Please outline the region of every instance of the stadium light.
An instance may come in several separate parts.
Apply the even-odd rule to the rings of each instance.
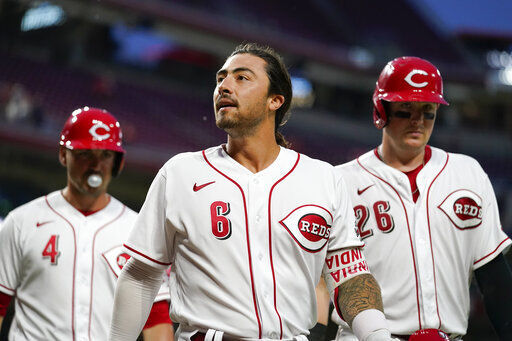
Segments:
[[[501,83],[505,85],[512,86],[512,67],[509,67],[499,71],[499,79]]]
[[[27,10],[24,15],[22,19],[21,26],[21,31],[25,31],[24,32],[57,25],[61,24],[65,19],[65,14],[63,10],[60,6],[54,5],[47,2],[44,2],[34,7]]]

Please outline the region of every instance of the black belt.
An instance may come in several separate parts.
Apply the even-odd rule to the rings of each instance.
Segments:
[[[198,332],[196,333],[192,336],[190,338],[191,341],[204,341],[205,339],[206,334],[204,333]]]

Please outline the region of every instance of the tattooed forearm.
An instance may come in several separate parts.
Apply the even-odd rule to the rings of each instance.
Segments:
[[[379,285],[371,274],[361,274],[341,284],[339,290],[338,303],[345,321],[351,326],[354,318],[361,311],[368,309],[377,309],[383,312],[383,304]]]

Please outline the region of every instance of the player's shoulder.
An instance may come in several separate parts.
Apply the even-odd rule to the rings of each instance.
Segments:
[[[60,195],[58,191],[56,191],[47,195],[36,198],[11,210],[5,218],[3,225],[9,224],[14,224],[18,228],[30,223],[34,218],[42,214],[43,215],[48,212],[48,196],[55,195]]]
[[[161,169],[164,173],[172,171],[176,169],[189,169],[195,165],[201,163],[205,162],[205,159],[212,158],[220,154],[221,146],[216,146],[204,150],[191,152],[185,152],[177,154],[172,157],[165,163]]]
[[[299,154],[300,159],[299,164],[306,167],[310,167],[318,170],[319,171],[326,171],[331,172],[334,170],[334,166],[331,164],[325,161],[311,157],[305,154],[299,153],[296,152],[290,149],[284,149],[286,153],[295,154],[295,155]]]
[[[133,219],[137,216],[137,212],[133,210],[115,197],[111,196],[111,201],[109,206],[113,207],[112,208],[112,211],[121,211],[122,213],[120,217],[123,218]]]
[[[448,152],[446,153],[449,155],[450,161],[451,162],[462,163],[470,165],[479,166],[480,166],[480,163],[473,157],[465,154]]]
[[[335,166],[335,170],[338,172],[343,173],[351,173],[362,170],[360,164],[367,164],[371,162],[375,162],[376,161],[376,157],[373,149],[356,158],[344,163]]]
[[[483,171],[483,170],[479,161],[469,155],[458,153],[447,152],[441,149],[432,147],[432,152],[443,153],[449,156],[449,163],[457,167],[464,167],[467,171],[468,169],[473,170]]]
[[[358,168],[357,165],[357,159],[354,159],[347,162],[340,164],[336,165],[335,168],[336,171],[341,173],[353,171],[354,169]]]
[[[11,211],[10,210],[9,215],[16,217],[23,217],[24,215],[31,214],[40,210],[48,207],[47,200],[48,196],[53,194],[54,193],[50,193],[50,194],[36,198],[30,201],[15,208]]]

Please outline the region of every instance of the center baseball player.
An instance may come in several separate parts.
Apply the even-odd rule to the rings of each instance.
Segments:
[[[449,105],[444,99],[442,78],[437,68],[428,61],[414,57],[402,57],[393,60],[386,65],[379,77],[373,97],[375,126],[382,130],[382,144],[356,159],[336,168],[347,183],[360,236],[366,245],[364,250],[369,267],[381,286],[385,314],[392,334],[404,340],[424,340],[442,340],[446,339],[459,340],[466,334],[470,308],[469,285],[474,274],[483,295],[488,315],[501,340],[512,340],[512,277],[503,253],[512,243],[501,228],[495,196],[489,178],[475,159],[464,155],[449,153],[426,144],[431,136],[439,105]],[[340,322],[345,328],[339,330],[337,340],[357,340],[345,324]]]
[[[122,246],[137,214],[108,194],[107,189],[112,177],[117,175],[123,167],[124,153],[121,142],[122,135],[119,123],[111,114],[104,110],[86,107],[74,111],[64,125],[60,140],[59,160],[67,170],[67,187],[32,201],[10,212],[0,230],[0,311],[3,315],[12,297],[16,296],[14,317],[8,340],[107,340],[110,325],[116,280],[129,257],[123,250]],[[172,340],[173,333],[168,311],[168,289],[160,277],[158,288],[159,292],[143,333],[146,340]]]
[[[292,93],[289,75],[279,56],[271,49],[249,44],[237,47],[217,73],[216,86],[213,96],[216,125],[228,133],[227,144],[197,152],[180,154],[169,160],[159,172],[152,184],[131,236],[125,245],[132,257],[123,270],[117,285],[110,340],[134,340],[142,327],[152,299],[158,288],[158,279],[163,269],[173,264],[170,277],[171,317],[180,324],[176,335],[179,340],[252,340],[265,339],[304,340],[317,321],[315,287],[323,273],[328,287],[336,299],[338,309],[362,340],[390,340],[381,305],[379,287],[369,272],[360,249],[362,245],[355,231],[353,214],[345,193],[345,184],[330,165],[285,148],[286,141],[278,131],[290,106]]]

